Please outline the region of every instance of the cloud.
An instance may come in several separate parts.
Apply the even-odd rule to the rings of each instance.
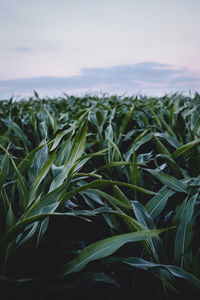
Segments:
[[[5,47],[1,46],[1,51],[7,52],[21,54],[19,53],[24,54],[32,52],[45,51],[51,51],[56,50],[60,47],[57,45],[55,46],[54,44],[44,39],[40,40],[41,39],[31,39],[26,42],[27,43],[22,43],[22,45],[18,44],[20,43],[15,44],[15,46]]]
[[[16,48],[12,48],[11,50],[12,52],[23,53],[30,52],[34,49],[30,47],[14,47]]]
[[[67,93],[72,92],[76,94],[89,90],[94,91],[100,91],[111,93],[130,93],[128,94],[143,93],[160,94],[161,90],[163,93],[193,90],[198,91],[200,84],[200,77],[190,74],[190,72],[185,69],[177,69],[170,65],[151,62],[145,62],[129,65],[123,65],[101,68],[84,68],[80,75],[68,77],[38,77],[0,81],[0,96],[16,93],[26,96],[34,90],[42,93],[45,91],[46,95],[50,96],[55,92],[60,94],[63,92]]]

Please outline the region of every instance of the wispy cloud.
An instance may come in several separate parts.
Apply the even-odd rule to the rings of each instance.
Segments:
[[[153,94],[157,94],[161,92],[165,93],[178,91],[199,90],[200,86],[200,77],[190,74],[190,72],[185,69],[177,69],[170,65],[151,62],[146,62],[130,65],[121,65],[112,67],[98,68],[84,68],[80,75],[68,77],[39,77],[9,80],[0,81],[0,96],[11,95],[11,93],[20,94],[26,96],[34,90],[37,90],[39,93],[44,91],[47,95],[51,96],[54,91],[62,93],[63,92],[68,93],[72,91],[75,93],[83,92],[88,90],[95,91],[100,91],[112,93],[139,93],[137,92],[148,93],[150,90]]]
[[[23,41],[22,44],[21,44],[15,41],[14,40],[13,45],[11,45],[8,47],[2,46],[1,49],[2,52],[22,54],[28,54],[31,52],[39,52],[43,51],[47,52],[60,49],[59,48],[59,45],[55,45],[51,42],[48,41],[44,39],[29,39],[24,43]]]
[[[14,52],[21,53],[30,52],[34,50],[34,48],[28,47],[14,47],[16,48],[12,48],[11,51]]]

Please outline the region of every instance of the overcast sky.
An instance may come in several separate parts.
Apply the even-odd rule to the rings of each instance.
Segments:
[[[66,93],[77,93],[87,91],[100,91],[114,93],[146,93],[159,94],[163,92],[196,90],[200,92],[200,0],[88,0],[0,0],[0,98],[8,97],[12,94],[25,96],[30,94],[35,89],[47,95]]]

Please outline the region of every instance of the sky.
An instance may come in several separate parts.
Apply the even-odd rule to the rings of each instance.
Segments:
[[[33,90],[37,90],[40,95],[57,96],[63,93],[72,94],[96,93],[125,94],[147,94],[158,95],[166,93],[196,91],[200,93],[200,0],[62,0],[0,0],[0,99],[8,98],[13,95],[25,97],[33,95]]]

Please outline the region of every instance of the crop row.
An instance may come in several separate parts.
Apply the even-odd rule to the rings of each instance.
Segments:
[[[40,99],[36,92],[34,97],[27,100],[16,101],[12,99],[0,102],[0,286],[7,299],[12,299],[18,293],[21,298],[32,299],[89,299],[107,297],[118,299],[142,298],[147,293],[151,293],[155,299],[182,299],[186,296],[191,299],[198,299],[200,294],[200,256],[199,227],[200,215],[200,96],[186,97],[177,94],[160,98],[107,96],[97,97],[88,95],[81,98],[70,96],[54,99]]]

